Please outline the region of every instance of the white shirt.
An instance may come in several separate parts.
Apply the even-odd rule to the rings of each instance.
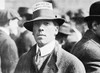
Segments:
[[[41,55],[40,57],[39,55],[39,59],[37,63],[36,61],[36,63],[39,70],[40,68],[41,67],[43,63],[49,55],[53,50],[55,46],[55,40],[52,41],[48,44],[40,48],[39,48],[39,46],[37,44],[36,53],[39,51],[37,50],[40,49]]]
[[[40,48],[39,48],[38,44],[37,47],[36,53],[37,51],[38,53],[38,49],[40,49],[41,55],[42,56],[48,55],[48,54],[52,52],[55,46],[55,40],[52,41],[46,45]]]

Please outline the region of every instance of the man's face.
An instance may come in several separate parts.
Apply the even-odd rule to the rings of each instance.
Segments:
[[[26,18],[27,17],[22,17],[20,21],[19,19],[18,25],[21,27],[23,27],[24,22],[25,24]]]
[[[10,20],[9,25],[9,29],[11,34],[13,34],[17,36],[18,34],[18,21],[20,20],[16,19],[13,19],[15,20]]]
[[[55,26],[54,22],[49,20],[42,20],[38,21],[35,21],[33,27],[33,33],[37,43],[38,43],[39,47],[41,47],[53,40],[55,39],[55,35],[58,33],[58,26]]]
[[[100,37],[100,24],[99,24],[96,29],[96,31],[95,31],[98,36]]]

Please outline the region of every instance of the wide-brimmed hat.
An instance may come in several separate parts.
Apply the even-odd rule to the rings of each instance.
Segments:
[[[100,19],[100,1],[98,1],[94,3],[90,6],[89,16],[85,17],[84,20],[86,21],[95,20],[93,19],[97,20]]]
[[[16,11],[10,9],[8,10],[0,10],[0,23],[7,23],[9,20],[18,19],[20,20],[20,16],[19,15]]]
[[[36,3],[33,7],[33,15],[32,20],[25,22],[24,25],[25,28],[31,31],[33,30],[33,25],[34,23],[33,22],[40,20],[53,20],[57,22],[59,26],[63,24],[65,20],[61,18],[58,18],[56,14],[54,13],[53,8],[51,3],[47,2],[40,2]]]
[[[73,28],[71,27],[70,23],[68,23],[64,22],[60,27],[59,29],[59,33],[64,33],[62,34],[68,35],[73,34],[71,33],[75,32]]]

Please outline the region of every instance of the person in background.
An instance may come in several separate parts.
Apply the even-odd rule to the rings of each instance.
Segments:
[[[72,34],[73,29],[72,31],[70,24],[65,22],[66,23],[62,23],[64,24],[60,26],[58,34],[56,35],[56,39],[59,43],[63,49],[69,52],[70,52],[71,48],[70,46],[69,48],[69,42],[67,41],[67,37]]]
[[[79,41],[82,37],[82,33],[78,30],[77,26],[81,25],[85,22],[83,22],[83,17],[79,14],[79,17],[77,12],[76,14],[77,14],[76,16],[73,12],[72,17],[70,17],[70,27],[74,30],[71,35],[68,36],[67,41],[69,41],[71,43],[75,43]],[[79,28],[80,28],[80,27],[79,26]],[[81,28],[81,30],[82,30],[82,29]]]
[[[0,73],[13,73],[15,69],[16,65],[18,61],[19,60],[18,55],[17,47],[14,41],[10,36],[11,30],[10,32],[11,29],[10,24],[14,22],[14,21],[18,22],[19,18],[18,14],[15,12],[11,10],[0,10]]]
[[[86,31],[82,39],[77,43],[76,43],[71,52],[73,54],[80,59],[83,63],[85,67],[86,71],[86,73],[100,73],[100,1],[96,1],[98,2],[94,2],[90,7],[90,11],[89,14],[91,14],[83,19],[87,22],[89,30]]]
[[[24,23],[24,27],[29,30],[32,31],[34,36],[37,43],[32,47],[31,48],[29,51],[22,56],[21,57],[18,63],[14,73],[85,73],[85,69],[81,61],[73,55],[67,52],[61,48],[59,43],[55,40],[57,33],[58,35],[59,26],[60,26],[64,23],[64,19],[60,18],[57,17],[53,11],[53,8],[51,3],[47,2],[40,2],[36,3],[33,7],[33,16],[32,20],[28,21]]]
[[[72,25],[75,25],[76,27],[82,35],[83,36],[86,31],[87,29],[88,31],[88,27],[87,24],[84,20],[85,15],[85,11],[84,13],[82,9],[78,9],[77,12],[73,12],[71,17],[70,18],[71,21],[70,21]]]
[[[66,39],[66,44],[65,45],[63,45],[63,48],[66,48],[68,52],[69,51],[69,53],[74,44],[77,43],[82,38],[82,33],[77,28],[78,25],[80,29],[81,23],[83,23],[83,17],[79,13],[76,13],[72,11],[68,11],[66,14],[62,16],[64,18],[66,19],[67,24],[69,24],[69,27],[70,29],[69,30],[71,32],[71,34],[69,34]],[[81,29],[82,31],[83,29]],[[67,49],[67,48],[69,48]],[[69,50],[68,50],[69,49]]]
[[[10,22],[10,24],[9,24],[11,29],[10,30],[11,34],[10,32],[10,36],[15,42],[19,36],[18,28],[19,28],[18,24],[21,19],[19,15],[19,19],[20,20],[16,19]],[[18,13],[17,12],[17,14],[18,14]]]
[[[21,18],[22,18],[19,22],[19,31],[20,35],[18,39],[17,37],[16,43],[18,47],[19,58],[23,53],[24,53],[28,51],[29,51],[30,47],[34,45],[36,43],[33,35],[32,36],[32,32],[28,31],[23,25],[27,20],[31,20],[32,18],[32,10],[27,7],[19,7],[18,12]]]

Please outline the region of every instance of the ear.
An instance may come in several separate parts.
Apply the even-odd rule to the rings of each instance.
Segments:
[[[94,30],[96,30],[98,25],[97,22],[94,21],[92,24],[93,31]]]
[[[59,26],[56,26],[55,29],[55,35],[57,35],[59,31]]]
[[[65,40],[63,40],[62,43],[62,45],[65,45]]]

